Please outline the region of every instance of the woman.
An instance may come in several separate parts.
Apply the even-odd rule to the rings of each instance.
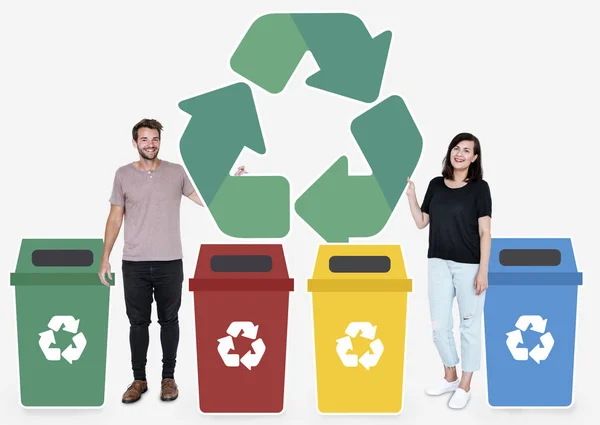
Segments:
[[[454,391],[449,403],[450,408],[464,408],[469,401],[472,373],[480,369],[482,315],[488,283],[488,267],[491,239],[490,229],[492,204],[489,186],[483,179],[480,142],[473,134],[461,133],[454,137],[449,145],[443,166],[442,175],[430,180],[421,208],[417,201],[414,184],[409,177],[407,192],[411,212],[418,228],[422,229],[429,225],[428,271],[428,292],[433,333],[433,340],[444,366],[444,377],[425,391],[432,396]],[[462,375],[459,383],[456,368],[459,362],[453,334],[452,306],[455,295],[459,306],[462,366]]]

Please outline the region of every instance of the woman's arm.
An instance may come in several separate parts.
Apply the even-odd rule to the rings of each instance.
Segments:
[[[491,220],[490,216],[483,216],[478,219],[480,243],[480,264],[478,273],[476,277],[475,284],[476,294],[479,295],[487,289],[488,285],[488,271],[491,243]]]
[[[415,187],[414,183],[408,177],[408,187],[406,191],[409,203],[410,210],[413,218],[418,229],[422,229],[426,227],[429,223],[429,214],[422,212],[417,200],[416,196]]]

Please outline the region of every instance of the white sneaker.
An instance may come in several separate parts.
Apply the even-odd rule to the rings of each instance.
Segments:
[[[448,404],[450,408],[456,409],[460,409],[464,408],[467,404],[470,398],[470,392],[465,392],[462,388],[458,388],[453,395],[450,400]]]
[[[441,378],[437,383],[426,389],[426,393],[433,396],[440,395],[449,392],[453,392],[458,388],[459,384],[459,378],[452,382],[448,382],[445,378]]]

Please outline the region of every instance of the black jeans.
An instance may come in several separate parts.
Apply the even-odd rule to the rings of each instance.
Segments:
[[[174,378],[174,373],[179,337],[179,328],[178,313],[181,303],[182,284],[184,275],[182,259],[170,261],[122,261],[122,269],[126,311],[130,324],[130,337],[131,359],[134,379],[146,380],[146,370],[147,354],[149,343],[149,334],[148,327],[151,322],[151,312],[153,297],[156,301],[158,322],[161,327],[160,335],[163,355],[162,378]]]

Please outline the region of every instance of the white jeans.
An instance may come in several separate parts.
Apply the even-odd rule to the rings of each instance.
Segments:
[[[460,320],[462,371],[467,372],[479,371],[481,354],[481,324],[486,292],[476,296],[474,284],[476,275],[479,269],[479,264],[468,264],[434,258],[429,258],[428,263],[428,293],[430,305],[430,313],[433,330],[433,340],[444,365],[449,367],[456,366],[459,362],[453,334],[453,319],[452,312],[454,297],[456,296],[459,308]]]

